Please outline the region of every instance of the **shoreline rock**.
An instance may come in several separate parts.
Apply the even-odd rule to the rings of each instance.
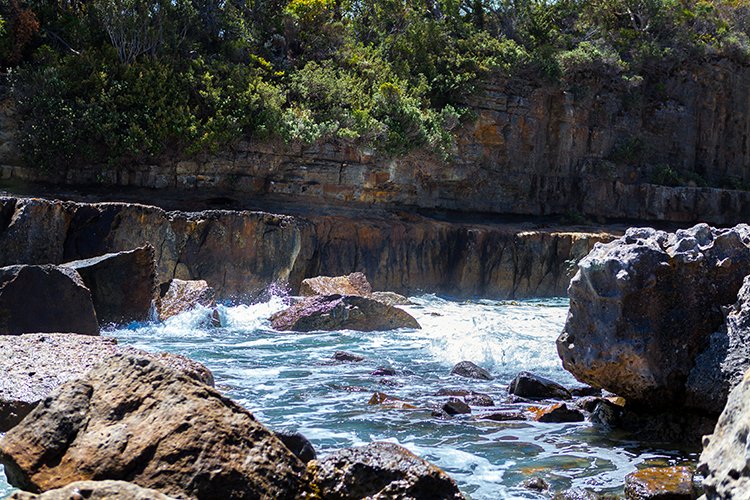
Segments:
[[[15,265],[0,268],[0,335],[16,335],[39,332],[68,332],[94,336],[99,334],[99,326],[90,291],[85,285],[80,276],[74,269],[52,265]]]
[[[275,314],[270,318],[272,326],[275,330],[303,332],[336,330],[381,331],[403,328],[421,329],[421,327],[413,317],[403,310],[386,305],[378,301],[359,296],[352,296],[330,295],[324,296],[307,297],[288,308]]]
[[[196,380],[212,386],[214,382],[211,372],[203,365],[180,355],[163,353],[152,354],[130,347],[118,345],[116,339],[110,337],[67,334],[44,333],[13,336],[0,336],[0,380],[0,432],[4,432],[16,425],[60,385],[83,376],[102,361],[118,354],[135,354],[158,360]]]
[[[56,389],[21,422],[0,440],[0,462],[4,465],[8,481],[15,486],[32,491],[50,490],[83,479],[120,479],[176,497],[204,499],[223,498],[297,498],[306,490],[305,467],[274,434],[259,423],[252,414],[208,386],[182,374],[151,358],[129,355],[113,357],[87,373],[83,378],[65,383]]]
[[[565,327],[557,341],[557,349],[564,367],[580,381],[625,397],[630,405],[651,409],[677,409],[684,406],[688,380],[696,360],[709,345],[709,339],[725,321],[720,307],[734,304],[743,281],[750,272],[750,226],[740,225],[730,229],[714,229],[702,223],[689,229],[668,233],[647,228],[632,228],[621,238],[607,244],[599,245],[579,263],[579,270],[569,286],[570,308]],[[715,411],[714,394],[704,394],[709,406],[701,410]],[[693,395],[692,402],[700,404],[703,395]]]
[[[148,244],[136,249],[103,255],[64,263],[62,267],[76,270],[91,293],[93,304],[100,324],[121,324],[136,321],[145,321],[149,319],[156,295],[156,276],[155,249]]]

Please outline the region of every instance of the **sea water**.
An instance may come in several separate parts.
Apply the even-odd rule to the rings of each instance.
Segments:
[[[312,441],[320,457],[336,449],[379,441],[396,442],[447,471],[470,499],[549,498],[520,486],[526,478],[540,476],[556,491],[579,487],[599,492],[620,492],[626,475],[643,465],[681,463],[694,460],[696,455],[672,449],[666,444],[640,442],[584,423],[558,424],[527,422],[497,422],[475,418],[483,409],[474,407],[472,415],[438,419],[430,411],[445,400],[433,395],[441,388],[464,388],[491,395],[497,407],[507,409],[507,385],[519,371],[531,371],[569,386],[580,385],[562,368],[555,349],[555,340],[564,325],[568,303],[565,299],[510,301],[453,301],[430,295],[412,298],[414,305],[404,307],[422,324],[422,330],[404,329],[382,332],[335,331],[304,334],[274,332],[267,317],[287,306],[285,297],[274,297],[263,303],[219,307],[223,327],[208,327],[205,310],[199,309],[171,318],[163,324],[137,324],[102,332],[117,337],[120,343],[152,351],[166,351],[186,355],[207,365],[215,376],[217,388],[254,413],[259,420],[273,430],[299,431]],[[494,381],[472,380],[450,375],[452,365],[467,359],[491,371]],[[391,409],[367,403],[374,392],[382,392],[406,401],[418,409]],[[359,363],[336,363],[330,358],[339,349],[366,357]],[[397,375],[384,377],[371,374],[378,368],[392,368]],[[12,490],[0,474],[0,497]]]

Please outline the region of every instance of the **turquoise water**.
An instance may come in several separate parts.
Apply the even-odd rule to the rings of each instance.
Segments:
[[[587,423],[555,424],[480,421],[474,417],[483,409],[474,407],[472,415],[442,420],[431,416],[430,408],[440,405],[441,398],[432,395],[441,387],[466,388],[490,394],[498,407],[508,408],[506,385],[521,370],[532,371],[571,386],[577,382],[561,368],[554,343],[567,315],[567,300],[483,301],[455,302],[428,295],[412,299],[416,305],[406,307],[418,320],[424,329],[368,333],[348,331],[306,334],[272,332],[266,318],[284,307],[283,298],[275,297],[266,303],[221,308],[223,328],[204,327],[205,311],[198,310],[171,319],[164,324],[139,325],[107,332],[126,344],[152,351],[163,350],[183,354],[205,363],[214,373],[218,388],[254,413],[267,426],[276,430],[298,430],[309,438],[321,456],[333,449],[380,440],[397,442],[443,468],[457,480],[463,492],[473,499],[549,498],[548,494],[539,494],[519,486],[530,475],[542,476],[556,491],[578,486],[600,492],[620,491],[626,475],[645,462],[680,462],[691,457],[643,443],[614,438]],[[449,375],[450,368],[460,360],[471,360],[491,371],[496,379],[488,382],[464,379]],[[376,390],[395,396],[418,407],[412,410],[389,409],[366,404]],[[344,350],[366,356],[362,363],[335,364],[330,359],[335,350]],[[370,374],[380,366],[396,369],[396,376],[382,377]],[[0,475],[0,495],[10,491]]]

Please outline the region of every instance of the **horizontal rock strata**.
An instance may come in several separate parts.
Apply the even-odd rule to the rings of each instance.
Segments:
[[[409,294],[427,291],[459,296],[480,296],[504,298],[563,296],[577,261],[588,253],[596,242],[611,240],[610,234],[555,230],[514,224],[448,222],[425,217],[382,213],[341,215],[288,216],[246,211],[168,212],[152,206],[123,203],[88,204],[23,198],[0,198],[0,266],[21,263],[59,263],[129,250],[151,243],[156,253],[158,284],[166,284],[170,279],[203,280],[216,290],[217,299],[239,299],[255,296],[272,283],[287,284],[295,293],[306,276],[340,276],[359,270],[367,275],[374,289]]]

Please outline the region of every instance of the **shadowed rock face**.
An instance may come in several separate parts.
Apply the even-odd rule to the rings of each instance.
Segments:
[[[576,262],[590,251],[595,242],[612,240],[611,234],[533,229],[521,225],[452,223],[413,215],[406,216],[375,212],[370,214],[289,216],[243,211],[167,212],[156,207],[122,203],[89,204],[31,199],[0,198],[0,266],[22,263],[47,264],[96,257],[106,253],[125,251],[151,243],[155,250],[158,284],[168,283],[171,279],[204,280],[215,289],[217,300],[252,298],[274,283],[287,284],[295,293],[306,276],[339,276],[359,271],[367,275],[374,289],[410,294],[428,291],[457,296],[479,296],[505,298],[563,296]]]
[[[351,500],[365,498],[394,498],[452,500],[464,499],[456,484],[445,472],[396,444],[375,442],[363,447],[350,448],[337,451],[320,460],[309,462],[308,467],[312,474],[312,482],[323,498],[334,500]]]
[[[646,228],[628,230],[625,236],[610,243],[597,246],[579,265],[579,270],[569,286],[570,310],[565,327],[557,342],[558,352],[565,368],[583,382],[606,389],[624,397],[631,403],[657,409],[683,404],[688,376],[699,354],[709,346],[709,338],[724,323],[721,307],[734,303],[743,280],[750,272],[750,227],[744,224],[731,229],[714,229],[703,224],[671,234]]]
[[[63,266],[77,271],[85,284],[90,290],[99,323],[125,323],[133,321],[145,321],[149,319],[153,301],[156,299],[156,274],[154,249],[150,244],[136,249],[65,263]]]
[[[750,370],[729,395],[726,405],[712,434],[704,438],[703,447],[698,470],[704,477],[703,485],[707,499],[738,499],[745,500],[750,498],[750,470],[747,465],[748,461],[748,430],[750,426]]]
[[[10,483],[21,488],[36,492],[60,487],[77,480],[121,479],[177,497],[205,499],[265,498],[294,499],[302,495],[305,467],[280,441],[248,412],[206,385],[185,376],[152,359],[135,356],[116,356],[78,380],[63,384],[0,441],[0,459]]]
[[[109,337],[51,333],[11,336],[0,336],[0,384],[0,432],[5,432],[19,422],[56,388],[66,382],[79,378],[101,362],[118,354],[134,354],[156,359],[191,378],[210,385],[214,383],[212,374],[205,366],[180,355],[164,353],[147,353],[131,347],[117,345],[116,339]]]
[[[74,269],[50,265],[17,265],[0,268],[0,335],[15,335],[34,332],[67,332],[91,335],[99,335],[99,328],[90,292]]]

